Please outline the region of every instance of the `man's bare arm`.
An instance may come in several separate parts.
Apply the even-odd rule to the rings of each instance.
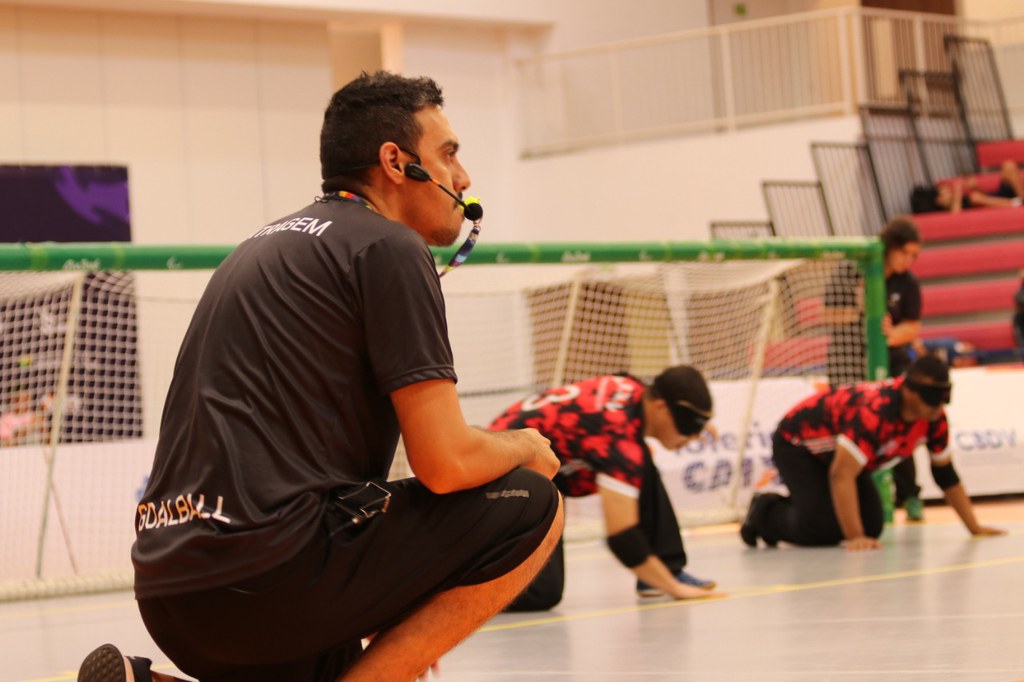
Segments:
[[[955,511],[971,534],[976,536],[983,535],[1000,535],[1007,534],[1005,530],[983,526],[978,521],[974,513],[973,505],[962,484],[959,483],[943,491],[946,500]]]
[[[850,452],[840,446],[836,452],[829,470],[829,481],[833,503],[840,527],[846,540],[845,545],[847,549],[854,551],[879,548],[881,544],[874,538],[869,538],[865,534],[860,514],[856,480],[863,466]]]
[[[551,449],[549,441],[533,429],[498,432],[490,432],[467,425],[459,403],[454,383],[450,380],[430,380],[409,385],[392,392],[391,398],[397,414],[410,466],[414,474],[433,492],[444,493],[476,487],[492,481],[520,466],[535,470],[550,478],[558,471],[559,463]]]

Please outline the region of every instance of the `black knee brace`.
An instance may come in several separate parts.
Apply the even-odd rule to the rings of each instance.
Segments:
[[[633,526],[614,535],[610,536],[606,539],[609,548],[619,561],[628,568],[633,568],[643,563],[653,553],[649,542],[639,526]]]
[[[934,481],[943,491],[950,489],[961,482],[951,461],[948,464],[939,466],[932,466],[931,470]]]

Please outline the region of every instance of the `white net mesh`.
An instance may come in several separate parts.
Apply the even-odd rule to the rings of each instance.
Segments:
[[[725,403],[716,396],[718,421],[726,424],[735,445],[714,474],[716,494],[703,496],[700,506],[677,505],[686,525],[734,520],[746,504],[752,482],[764,468],[753,461],[748,443],[757,442],[762,452],[771,439],[763,432],[774,424],[756,424],[754,404],[759,386],[771,393],[761,378],[801,378],[811,382],[847,383],[865,378],[862,278],[853,262],[830,260],[784,260],[705,263],[511,266],[466,268],[444,280],[450,331],[460,381],[458,389],[468,422],[485,426],[511,404],[536,391],[605,373],[628,372],[648,381],[666,367],[683,362],[698,367],[714,386],[727,387]],[[570,502],[567,538],[593,537],[600,529],[596,500]],[[393,474],[409,475],[400,455]]]
[[[759,472],[744,444],[764,444],[764,433],[749,409],[757,391],[771,399],[771,379],[800,377],[815,381],[864,378],[861,284],[850,262],[789,260],[662,264],[466,266],[443,278],[450,332],[459,378],[458,388],[468,423],[486,425],[509,405],[535,391],[599,374],[625,371],[648,380],[670,364],[689,363],[701,369],[712,384],[718,424],[726,424],[736,444],[714,468],[713,492],[695,506],[685,501],[677,506],[687,524],[734,518],[747,501],[743,493]],[[0,444],[0,599],[123,587],[130,584],[129,548],[133,539],[132,512],[148,476],[164,399],[178,347],[210,271],[87,273],[0,273],[0,407],[5,415],[29,413]],[[597,533],[594,511],[569,504],[569,539]],[[409,475],[400,451],[393,475]],[[663,467],[665,478],[684,476]],[[672,453],[690,463],[692,454]]]
[[[148,273],[0,273],[0,450],[0,535],[4,549],[0,554],[0,600],[128,587],[131,583],[130,545],[133,540],[132,513],[148,474],[163,402],[177,348],[209,272]]]
[[[863,298],[855,265],[844,261],[734,261],[718,263],[628,264],[609,266],[517,266],[465,268],[443,282],[464,410],[470,422],[488,424],[503,408],[533,391],[605,373],[624,371],[649,379],[671,364],[686,363],[699,367],[709,380],[749,379],[761,361],[765,376],[812,376],[827,379],[833,368],[835,377],[864,379],[863,335],[851,335],[851,327],[859,329]],[[835,368],[828,367],[829,347],[835,355]],[[850,324],[828,324],[849,315]],[[764,350],[761,360],[757,356],[759,341]]]

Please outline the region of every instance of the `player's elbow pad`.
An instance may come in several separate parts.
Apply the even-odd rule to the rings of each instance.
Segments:
[[[959,477],[951,461],[948,465],[936,466],[932,465],[931,470],[934,481],[943,491],[950,489],[960,483]]]
[[[610,550],[620,562],[628,568],[633,568],[645,562],[649,556],[653,553],[649,542],[639,526],[634,526],[606,538]]]

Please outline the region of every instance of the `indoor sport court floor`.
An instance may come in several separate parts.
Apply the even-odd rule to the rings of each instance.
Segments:
[[[981,521],[1009,529],[1009,536],[973,540],[946,507],[928,507],[926,525],[887,527],[882,551],[852,555],[840,549],[748,549],[739,542],[735,525],[687,531],[687,547],[694,574],[715,578],[730,595],[721,599],[685,602],[637,599],[631,579],[599,542],[574,544],[567,547],[567,591],[563,603],[550,613],[502,615],[441,661],[443,682],[638,680],[644,682],[672,680],[850,681],[933,680],[999,681],[1024,680],[1024,501],[978,504]],[[162,673],[175,670],[147,638],[128,592],[44,601],[0,604],[0,682],[55,682],[75,679],[78,662],[88,650],[105,641],[117,643],[124,651],[151,656]]]

